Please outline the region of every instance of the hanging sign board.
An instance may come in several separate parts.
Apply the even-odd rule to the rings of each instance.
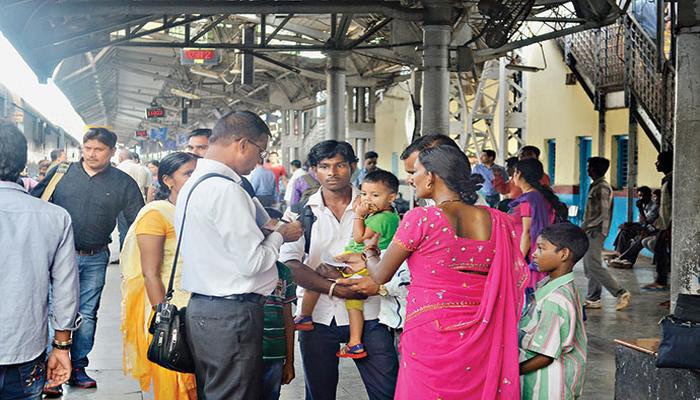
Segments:
[[[156,107],[150,107],[146,109],[146,116],[148,119],[161,118],[165,116],[165,110],[162,106],[158,106]]]
[[[221,58],[220,53],[217,48],[215,49],[183,48],[185,49],[181,49],[180,56],[181,65],[215,65],[219,63]]]

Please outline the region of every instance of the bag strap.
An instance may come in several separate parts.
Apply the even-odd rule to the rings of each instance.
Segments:
[[[219,177],[230,181],[236,183],[232,178],[218,173],[208,173],[199,178],[193,185],[189,192],[185,201],[182,220],[177,244],[168,286],[165,297],[166,302],[172,299],[175,274],[182,240],[187,209],[190,198],[196,187],[205,180],[214,177]]]
[[[47,185],[43,193],[42,194],[41,199],[49,202],[57,186],[60,181],[65,175],[70,167],[70,163],[66,162],[61,162],[57,167],[56,171]]]

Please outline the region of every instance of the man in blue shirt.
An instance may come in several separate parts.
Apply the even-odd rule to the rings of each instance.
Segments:
[[[494,171],[496,170],[500,171],[501,176],[508,176],[504,168],[495,164],[496,152],[493,150],[488,149],[483,151],[480,156],[480,164],[476,165],[473,170],[473,174],[480,174],[484,179],[482,186],[481,192],[489,206],[496,207],[500,200],[500,196],[493,184],[494,176]]]
[[[378,152],[370,151],[364,154],[364,160],[363,167],[357,171],[359,171],[353,179],[353,183],[355,187],[359,188],[366,175],[370,172],[374,171],[378,169],[377,165],[378,161]]]
[[[276,188],[275,177],[274,173],[264,167],[264,163],[261,159],[250,175],[250,180],[256,195],[264,207],[272,207],[275,201]]]

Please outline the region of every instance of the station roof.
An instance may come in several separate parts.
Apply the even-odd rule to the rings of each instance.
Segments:
[[[123,142],[128,142],[135,130],[158,125],[184,130],[209,125],[220,114],[235,108],[251,109],[261,113],[285,109],[308,110],[324,100],[317,95],[325,86],[325,51],[336,50],[347,51],[347,82],[349,86],[382,88],[406,79],[411,69],[421,65],[422,25],[435,8],[449,9],[447,22],[454,28],[451,49],[470,48],[469,56],[477,63],[505,54],[512,49],[557,36],[611,23],[626,4],[615,5],[606,0],[564,1],[554,0],[470,1],[426,0],[378,1],[370,0],[307,1],[137,0],[133,1],[43,0],[5,0],[0,8],[0,28],[41,80],[53,78],[88,125],[111,125]],[[525,17],[528,22],[514,29],[508,42],[496,48],[489,48],[480,34],[490,22],[482,13],[489,5],[507,3],[514,7],[534,5]],[[180,58],[181,48],[215,48],[222,55],[217,65],[182,65]],[[254,84],[241,84],[241,64],[245,54],[254,55]],[[154,100],[165,108],[170,116],[155,123],[145,118],[144,111]],[[202,105],[188,110],[188,123],[183,125],[180,114],[183,98]],[[243,43],[242,30],[255,25],[257,33],[254,43]],[[456,57],[451,64],[454,71],[458,70]],[[465,69],[469,75],[477,70]]]

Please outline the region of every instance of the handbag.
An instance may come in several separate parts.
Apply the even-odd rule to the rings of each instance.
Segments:
[[[659,322],[662,332],[661,339],[657,354],[656,366],[660,368],[677,368],[700,369],[700,331],[700,323],[685,320],[673,315],[667,315]]]
[[[185,325],[186,307],[179,309],[172,303],[174,281],[186,217],[187,207],[192,193],[201,182],[212,177],[219,177],[235,182],[231,178],[221,174],[211,173],[203,176],[194,183],[186,199],[183,214],[180,230],[168,286],[165,297],[157,306],[149,327],[149,331],[153,336],[148,348],[147,355],[148,360],[167,369],[184,373],[193,373],[195,369],[193,357],[187,342],[187,332]]]

